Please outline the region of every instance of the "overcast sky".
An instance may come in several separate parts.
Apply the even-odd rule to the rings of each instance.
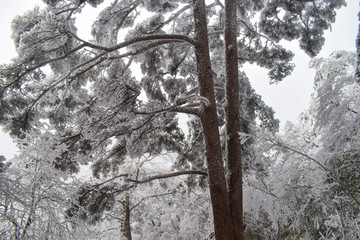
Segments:
[[[296,66],[295,70],[292,75],[279,84],[273,85],[268,85],[267,72],[253,65],[246,66],[246,71],[253,86],[267,104],[273,107],[276,113],[276,117],[280,119],[282,123],[289,121],[296,121],[298,116],[306,107],[310,98],[315,71],[308,68],[310,58],[297,47],[298,43],[294,42],[289,45],[295,54],[294,62]],[[317,57],[328,57],[334,50],[348,50],[355,51],[355,41],[358,30],[358,23],[359,1],[355,0],[348,0],[348,6],[338,11],[336,23],[332,26],[332,30],[325,33],[326,41],[323,49]],[[16,56],[13,43],[10,38],[11,32],[10,24],[13,17],[33,8],[35,4],[42,5],[42,0],[0,0],[2,8],[0,10],[0,52],[0,63],[4,63],[9,62],[11,58]],[[16,150],[11,141],[6,135],[0,132],[0,155],[4,155],[8,158],[12,157]]]
[[[309,69],[308,65],[311,58],[306,55],[298,46],[298,42],[294,41],[289,46],[291,50],[295,53],[294,61],[296,67],[292,75],[288,77],[278,84],[274,85],[267,84],[267,72],[252,65],[247,74],[253,86],[260,95],[262,95],[264,102],[273,107],[276,113],[276,117],[281,120],[282,125],[287,121],[295,122],[299,114],[305,110],[309,101],[313,85],[313,80],[315,73],[315,69]],[[338,11],[335,24],[332,25],[331,31],[328,30],[325,34],[326,41],[321,51],[316,58],[322,57],[326,59],[334,50],[345,50],[356,51],[355,41],[358,31],[358,25],[359,23],[357,15],[360,9],[358,0],[347,0],[348,4],[346,8],[342,8]]]

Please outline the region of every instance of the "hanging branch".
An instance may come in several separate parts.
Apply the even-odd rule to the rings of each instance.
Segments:
[[[340,187],[344,189],[357,204],[359,206],[360,206],[360,202],[347,186],[346,186],[334,175],[320,162],[314,158],[308,155],[307,154],[290,147],[282,144],[283,143],[276,142],[272,140],[268,139],[264,139],[272,143],[276,146],[283,148],[284,148],[298,154],[307,158],[318,165],[319,166],[337,183],[341,186]]]

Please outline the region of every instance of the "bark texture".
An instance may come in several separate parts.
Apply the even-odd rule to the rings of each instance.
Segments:
[[[227,100],[226,113],[227,147],[227,161],[229,174],[228,183],[228,189],[233,229],[234,239],[239,240],[244,239],[243,208],[242,179],[241,145],[239,136],[240,128],[240,106],[239,89],[238,68],[237,45],[236,36],[237,32],[236,15],[236,0],[225,0],[225,36],[226,80],[226,96]]]
[[[228,197],[225,174],[220,141],[214,93],[214,88],[211,64],[210,59],[208,41],[207,25],[205,4],[204,0],[193,0],[194,8],[195,36],[195,49],[200,95],[208,99],[210,103],[210,106],[206,106],[200,116],[202,124],[205,141],[210,193],[211,197],[214,222],[215,236],[217,240],[233,240],[231,217],[229,201]]]
[[[126,239],[127,240],[132,240],[131,230],[130,219],[131,210],[130,209],[130,198],[129,194],[127,194],[123,203],[124,207],[124,218],[125,218],[123,222],[122,230],[123,234]]]

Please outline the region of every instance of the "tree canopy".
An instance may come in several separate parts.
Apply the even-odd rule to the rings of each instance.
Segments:
[[[46,0],[46,9],[36,8],[12,20],[12,35],[18,55],[11,63],[1,65],[0,104],[0,123],[18,142],[21,154],[15,159],[24,173],[20,173],[22,186],[30,186],[31,192],[26,194],[31,204],[15,198],[16,203],[30,211],[18,218],[5,207],[4,211],[10,231],[3,233],[19,238],[40,236],[35,223],[35,219],[52,223],[42,235],[65,238],[87,228],[86,222],[93,224],[106,224],[118,219],[122,226],[118,229],[126,239],[131,239],[130,214],[136,215],[139,223],[149,221],[161,232],[172,222],[178,234],[187,232],[180,225],[193,217],[201,227],[205,220],[197,215],[189,216],[189,210],[178,214],[174,218],[155,221],[156,215],[152,212],[147,218],[136,210],[141,203],[161,196],[176,196],[180,199],[186,199],[186,193],[193,200],[197,192],[205,193],[208,185],[212,209],[213,228],[216,239],[244,239],[242,192],[243,175],[260,179],[268,174],[269,165],[260,160],[268,154],[263,150],[257,153],[258,135],[264,130],[274,133],[278,130],[278,121],[273,117],[274,111],[264,103],[251,87],[250,81],[243,72],[238,70],[245,63],[255,63],[269,70],[269,82],[278,82],[291,73],[294,66],[291,62],[293,53],[281,46],[281,40],[298,40],[301,48],[310,56],[316,56],[325,41],[323,34],[335,20],[335,10],[346,4],[343,0],[311,1],[298,0],[214,1],[195,0],[167,1],[114,0],[110,3],[100,0]],[[90,39],[82,39],[77,33],[76,19],[81,14],[86,14],[86,5],[99,8],[99,15],[93,19]],[[171,155],[170,168],[158,167],[165,172],[143,167],[146,162],[162,158],[164,152]],[[159,180],[181,175],[191,175],[180,182],[173,180],[177,187],[171,188]],[[159,192],[135,191],[155,180],[160,181]],[[84,169],[91,169],[93,177],[83,181],[71,179]],[[188,114],[189,133],[185,133],[179,125],[180,114]],[[158,234],[155,239],[168,239],[170,233]],[[175,210],[177,205],[175,197],[168,200]],[[212,228],[206,227],[209,232],[201,232],[202,237],[211,234]],[[200,197],[194,202],[205,202],[209,199]],[[56,212],[46,211],[54,203]],[[320,119],[329,114],[321,112]],[[20,223],[8,216],[21,219]],[[328,101],[326,96],[320,103]],[[62,217],[55,220],[54,215]],[[23,177],[26,171],[29,177]]]

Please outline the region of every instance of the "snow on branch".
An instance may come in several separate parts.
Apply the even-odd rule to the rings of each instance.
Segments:
[[[130,175],[126,174],[121,174],[113,177],[103,182],[94,185],[89,187],[87,187],[87,190],[84,195],[88,194],[93,191],[96,191],[99,187],[115,180],[119,178],[124,178],[124,181],[134,183],[132,184],[126,184],[122,185],[118,188],[114,188],[112,192],[113,193],[121,193],[135,187],[139,184],[147,183],[156,180],[164,179],[184,175],[197,175],[208,176],[208,174],[206,171],[196,170],[183,170],[185,171],[181,171],[164,174],[155,175],[141,179],[132,179],[128,177]]]
[[[253,136],[250,134],[248,134],[244,132],[238,132],[241,145],[242,144],[243,144],[251,138]]]
[[[150,43],[146,45],[142,48],[138,49],[139,50],[133,51],[133,50],[117,56],[114,56],[108,57],[108,60],[111,60],[123,58],[131,56],[133,56],[146,52],[146,51],[156,47],[160,45],[162,45],[174,42],[173,40],[158,40],[158,41]]]
[[[187,5],[181,9],[177,12],[171,16],[170,17],[169,19],[163,22],[160,26],[161,27],[162,27],[167,24],[168,24],[173,21],[181,15],[182,13],[191,8],[191,5]]]
[[[35,105],[44,95],[62,82],[68,78],[70,78],[69,82],[67,83],[70,83],[76,79],[76,77],[80,76],[80,75],[96,66],[100,63],[107,59],[103,57],[106,53],[103,53],[83,63],[77,65],[68,71],[68,73],[53,83],[41,92],[32,102],[27,108],[25,115],[28,116]],[[8,87],[11,85],[8,85],[3,88],[3,90]],[[85,66],[86,66],[86,68],[84,69],[80,69]],[[95,63],[94,60],[98,60]],[[78,70],[81,72],[76,72]],[[91,64],[88,66],[85,65]],[[14,81],[13,83],[10,84],[14,84]]]
[[[162,197],[164,196],[171,195],[179,192],[177,191],[171,191],[173,192],[168,192],[160,194],[156,194],[148,196],[143,198],[131,207],[130,210],[131,211],[138,206],[144,201],[150,198]]]
[[[184,106],[180,106],[176,107],[171,110],[173,112],[181,113],[194,115],[196,116],[200,116],[201,110],[201,106],[198,105],[200,104],[194,103],[192,104],[188,104]]]
[[[165,40],[173,42],[186,42],[192,45],[195,45],[195,41],[191,38],[187,36],[178,34],[161,34],[142,36],[134,38],[111,47],[106,47],[88,42],[80,38],[75,34],[72,34],[76,39],[84,44],[88,47],[90,47],[94,49],[102,50],[108,52],[112,52],[136,43],[147,41],[151,41],[158,40],[162,41]]]
[[[145,111],[134,110],[135,115],[136,114],[141,114],[145,115],[152,114],[160,113],[169,111],[170,112],[177,112],[181,113],[192,114],[198,116],[201,112],[203,106],[208,107],[210,106],[210,102],[207,98],[200,96],[193,95],[191,96],[180,97],[175,100],[175,104],[172,105],[167,107]]]
[[[341,182],[336,176],[329,171],[325,165],[324,165],[319,161],[305,153],[295,149],[281,142],[276,141],[269,139],[264,139],[267,141],[271,142],[275,146],[289,150],[306,158],[317,164],[324,171],[337,183],[338,183],[340,187],[344,189],[357,204],[359,206],[360,206],[360,202],[357,198],[348,187]]]
[[[179,105],[181,105],[187,103],[193,103],[194,101],[198,101],[203,104],[207,107],[211,106],[210,105],[210,101],[205,97],[196,95],[189,95],[191,96],[180,97],[175,100],[175,102]]]
[[[146,183],[155,180],[169,178],[182,175],[192,175],[194,174],[206,176],[209,174],[205,171],[197,170],[184,170],[186,171],[172,172],[172,173],[156,175],[145,178],[140,180],[132,179],[127,179],[127,181],[139,184],[144,183]]]
[[[52,63],[56,61],[61,60],[66,58],[72,54],[86,47],[86,44],[82,44],[69,51],[63,55],[59,57],[47,60],[36,65],[35,66],[26,68],[25,71],[21,72],[18,76],[16,76],[15,80],[6,85],[2,88],[2,92],[3,92],[8,88],[20,81],[22,77],[31,72],[48,64]],[[9,71],[13,70],[14,69],[10,68]],[[16,67],[18,67],[17,65]]]

